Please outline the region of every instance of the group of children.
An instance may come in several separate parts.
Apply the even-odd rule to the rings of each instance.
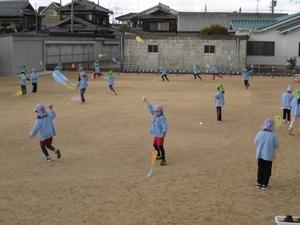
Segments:
[[[256,156],[258,164],[257,177],[257,188],[263,190],[268,189],[272,170],[272,164],[276,154],[275,155],[276,150],[279,146],[277,136],[274,132],[274,120],[268,117],[264,122],[260,131],[255,135],[254,143],[256,146]],[[45,106],[40,104],[35,107],[35,111],[37,115],[35,124],[30,134],[30,139],[39,133],[40,137],[40,144],[42,152],[46,161],[51,161],[47,149],[53,152],[59,159],[61,156],[61,152],[52,145],[53,138],[56,132],[54,127],[53,120],[56,116],[52,105],[49,106],[50,112],[46,111]],[[157,160],[161,160],[161,165],[164,166],[167,164],[164,143],[168,128],[167,120],[161,105],[152,105],[144,96],[143,98],[144,102],[146,103],[147,109],[153,117],[153,120],[150,129],[150,131],[153,136],[153,146],[157,153]],[[281,97],[281,107],[283,111],[283,118],[284,122],[289,124],[289,134],[291,134],[294,127],[300,117],[300,89],[296,89],[295,96],[292,94],[293,90],[290,84]],[[217,114],[216,122],[222,122],[222,108],[225,103],[224,97],[225,91],[223,84],[220,83],[216,85],[216,92],[213,96]],[[88,85],[88,76],[81,66],[79,70],[78,86],[80,90],[81,99],[82,103],[85,103],[84,94]],[[110,89],[116,94],[114,87],[115,76],[113,76],[113,72],[110,70],[105,78]],[[245,69],[242,75],[244,80],[244,84],[247,89],[249,88],[249,83],[248,81],[251,71]],[[198,76],[201,79],[198,75],[200,68],[194,67],[195,80]],[[22,81],[26,80],[26,76],[22,73]],[[30,76],[32,81],[37,81],[34,76]],[[58,65],[56,69],[61,69],[61,65]],[[95,73],[101,72],[97,69],[95,69]],[[96,77],[94,73],[94,79]]]
[[[27,86],[27,82],[31,80],[32,88],[32,93],[36,93],[37,91],[38,80],[38,76],[37,72],[35,68],[32,69],[30,76],[29,76],[25,65],[19,64],[20,74],[19,78],[21,87],[22,95],[26,95],[27,91],[26,84]]]

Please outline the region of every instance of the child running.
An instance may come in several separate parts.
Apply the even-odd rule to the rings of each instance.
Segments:
[[[220,122],[222,121],[222,107],[223,107],[225,103],[224,98],[224,94],[225,92],[223,84],[220,84],[220,83],[216,85],[217,92],[215,93],[214,97],[215,103],[217,114],[217,120],[215,121]]]
[[[274,123],[273,119],[267,118],[264,122],[262,126],[262,130],[258,132],[255,138],[254,143],[256,146],[256,159],[258,160],[257,183],[257,188],[260,189],[264,190],[268,188],[269,186],[269,180],[271,176],[272,166],[272,162],[275,158],[275,152],[278,147],[279,147],[277,135],[273,133],[274,127]]]
[[[169,83],[169,80],[167,76],[168,75],[168,71],[166,67],[162,66],[160,68],[160,72],[162,81],[165,81],[165,78]]]
[[[87,87],[88,87],[88,77],[86,73],[85,73],[82,69],[79,75],[77,88],[78,87],[80,89],[81,103],[82,104],[86,103],[84,95]]]
[[[21,72],[19,77],[20,81],[21,88],[22,92],[22,95],[26,95],[27,92],[26,87],[27,80],[26,77],[25,72]]]
[[[166,161],[165,151],[164,146],[164,140],[166,136],[168,128],[168,126],[166,118],[163,112],[163,107],[160,105],[153,105],[149,103],[147,99],[143,97],[144,102],[147,104],[147,108],[149,112],[153,115],[153,121],[150,130],[151,133],[154,137],[153,145],[154,149],[158,152],[157,156],[157,160],[161,160],[161,161],[160,165],[165,166],[167,162]]]
[[[300,126],[299,122],[300,118],[300,88],[296,90],[295,96],[292,101],[291,104],[291,109],[292,119],[289,128],[288,132],[290,136],[292,134],[293,129],[296,123],[298,126],[299,132],[300,130]]]
[[[97,77],[102,76],[102,74],[100,68],[99,62],[98,59],[95,63],[95,68],[93,77],[94,77],[95,80],[96,78]]]
[[[281,99],[281,107],[283,111],[283,119],[284,123],[290,123],[291,111],[291,103],[294,97],[292,94],[292,87],[293,86],[289,85],[285,92],[282,94]]]
[[[200,68],[200,66],[196,64],[193,66],[193,72],[194,78],[196,81],[197,77],[201,80],[200,73],[201,73]]]
[[[211,80],[214,80],[216,76],[221,78],[222,80],[223,78],[220,74],[218,66],[216,64],[212,66],[211,72],[213,75],[213,79]]]
[[[244,68],[244,71],[242,73],[242,77],[244,81],[244,84],[247,90],[250,86],[249,81],[250,74],[250,70],[249,70],[246,68]]]
[[[31,75],[32,89],[32,93],[36,93],[37,92],[38,76],[38,75],[35,68],[33,68],[32,71]]]
[[[106,75],[104,79],[106,80],[108,86],[112,92],[116,95],[117,95],[117,93],[114,88],[116,78],[117,77],[113,75],[113,71],[112,70],[108,71],[107,76]]]
[[[50,112],[47,112],[43,104],[39,104],[35,107],[35,111],[37,115],[36,121],[34,126],[30,134],[30,138],[32,138],[36,135],[39,134],[40,138],[40,144],[42,152],[46,161],[51,161],[51,159],[49,156],[47,149],[48,149],[55,153],[58,159],[62,157],[59,150],[52,146],[53,137],[57,134],[56,133],[55,128],[52,120],[56,117],[56,114],[54,110],[53,112],[53,106],[49,105]]]

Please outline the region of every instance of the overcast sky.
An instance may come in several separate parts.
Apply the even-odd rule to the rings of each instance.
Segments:
[[[181,11],[204,11],[205,5],[206,3],[208,11],[237,11],[241,7],[243,12],[256,12],[257,8],[257,0],[188,0],[190,1],[182,0],[162,0],[158,1],[154,0],[100,0],[100,5],[114,11],[116,16],[130,12],[138,12],[153,6],[160,2],[167,5],[176,10]],[[300,0],[278,0],[278,5],[275,9],[276,12],[286,12],[291,13],[300,12]],[[258,0],[258,7],[260,12],[268,12],[270,9],[270,4],[271,0]],[[30,0],[34,8],[37,3],[37,7],[42,5],[46,5],[53,1],[50,0]],[[66,4],[72,0],[62,0],[62,4]],[[98,3],[98,0],[92,0],[96,3]],[[58,2],[60,1],[56,0]]]

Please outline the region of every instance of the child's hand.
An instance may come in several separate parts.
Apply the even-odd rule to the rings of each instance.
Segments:
[[[145,103],[148,104],[148,101],[144,95],[142,98]]]
[[[51,103],[49,106],[50,111],[51,110],[53,110],[53,105]]]

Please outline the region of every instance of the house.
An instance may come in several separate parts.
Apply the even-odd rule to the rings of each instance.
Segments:
[[[291,57],[296,57],[298,67],[300,64],[300,12],[295,14],[289,15],[277,18],[272,23],[251,32],[249,38],[247,45],[247,64],[252,65],[259,65],[260,68],[265,67],[269,68],[274,67],[281,68],[285,68],[287,64],[287,60]]]
[[[58,11],[58,10],[61,6],[61,4],[56,2],[52,2],[46,7],[40,7],[38,12],[41,17],[42,24],[42,28],[46,28],[50,26],[52,26],[60,22],[60,14]]]
[[[36,13],[34,9],[31,4],[27,1],[23,0],[24,1],[0,1],[0,33],[21,32],[32,31],[36,30],[36,26],[38,31],[39,29],[40,31],[40,18]]]
[[[73,19],[73,32],[76,33],[80,32],[81,33],[97,33],[105,35],[111,35],[112,33],[111,29],[110,31],[109,15],[113,13],[111,11],[92,2],[87,0],[75,0],[73,4],[73,10],[74,14]],[[72,4],[70,3],[57,9],[59,13],[60,17],[60,22],[52,26],[48,29],[50,33],[62,33],[71,32],[72,27],[71,12]]]

